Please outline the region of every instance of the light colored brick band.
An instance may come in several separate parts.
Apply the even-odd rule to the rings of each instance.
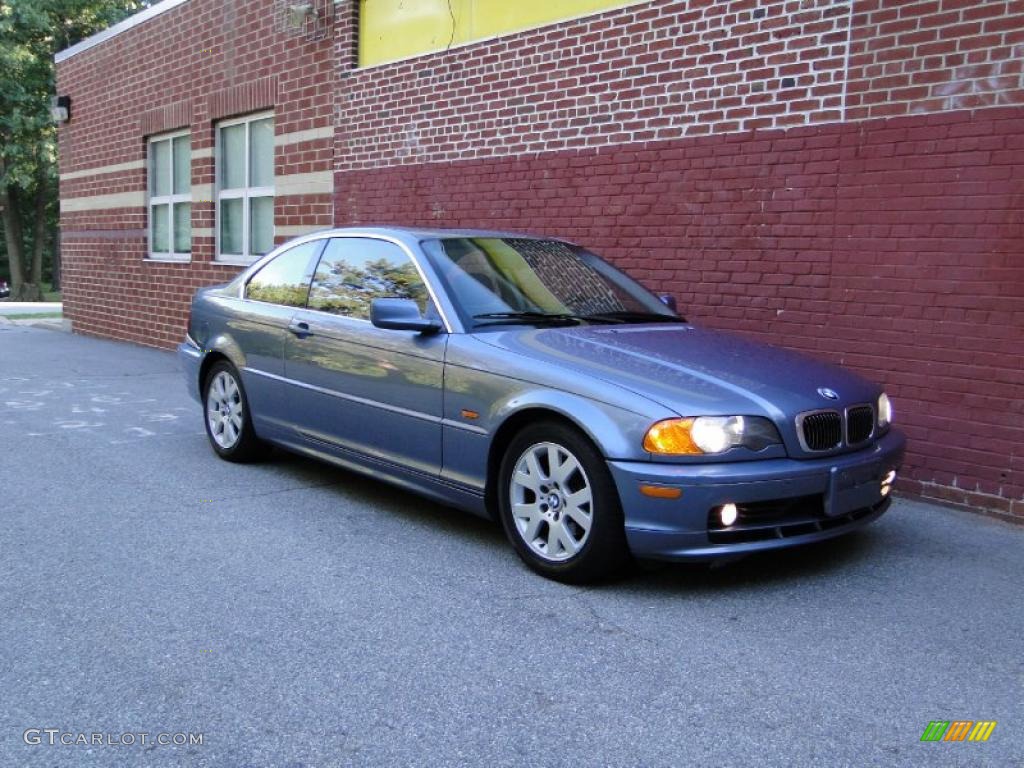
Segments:
[[[214,184],[194,184],[191,191],[192,201],[194,204],[206,202],[213,203],[214,188]]]
[[[310,224],[308,225],[299,225],[279,226],[275,227],[275,236],[295,237],[311,233],[322,230],[328,229],[331,227],[320,224]]]
[[[334,187],[334,173],[330,170],[285,176],[275,178],[275,192],[276,196],[301,195],[314,195],[318,194],[333,195]]]
[[[146,161],[141,159],[128,162],[103,166],[98,166],[59,174],[60,181],[67,181],[104,175],[145,169]],[[284,134],[275,137],[275,146],[286,146],[308,141],[333,137],[334,130],[330,125],[325,127]],[[200,160],[212,158],[214,154],[212,146],[199,149],[193,149],[191,153],[192,160]],[[194,198],[199,188],[213,188],[209,185],[194,185],[193,190]]]
[[[145,160],[137,160],[113,165],[101,166],[64,173],[59,176],[60,181],[68,181],[102,175],[143,169],[145,166]]]
[[[112,194],[67,198],[61,198],[60,203],[60,209],[62,213],[125,208],[144,208],[146,201],[146,195],[143,190]]]
[[[333,126],[328,125],[307,130],[281,134],[275,136],[275,146],[285,146],[314,140],[334,138],[334,130]]]

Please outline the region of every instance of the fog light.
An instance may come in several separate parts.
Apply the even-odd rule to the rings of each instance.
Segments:
[[[893,470],[887,473],[883,478],[881,482],[880,489],[881,495],[884,497],[890,493],[892,489],[892,485],[896,476],[896,472]]]
[[[738,517],[738,511],[736,505],[732,503],[729,503],[722,506],[719,511],[719,514],[721,522],[724,527],[728,527],[734,524]]]

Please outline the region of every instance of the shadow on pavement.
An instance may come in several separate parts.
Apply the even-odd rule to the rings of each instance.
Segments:
[[[779,586],[819,576],[834,576],[846,568],[870,557],[878,542],[878,535],[870,526],[831,540],[780,550],[755,554],[736,560],[724,560],[714,564],[701,564],[648,562],[640,564],[634,583],[643,585],[644,589],[651,592],[684,590],[693,593],[733,592],[748,587],[762,588],[771,585]]]
[[[834,539],[794,548],[755,554],[736,560],[722,560],[713,564],[701,563],[640,562],[626,579],[606,585],[602,588],[637,587],[651,593],[664,592],[709,593],[784,584],[836,573],[871,556],[878,543],[877,533],[870,526]],[[308,458],[277,450],[269,462],[309,480],[332,486],[324,490],[346,494],[387,514],[411,524],[432,526],[439,531],[494,550],[496,558],[510,553],[511,549],[500,526],[496,523],[426,499],[385,482]]]

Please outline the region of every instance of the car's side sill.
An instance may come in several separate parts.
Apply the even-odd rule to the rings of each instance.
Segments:
[[[444,504],[453,506],[480,516],[490,518],[483,494],[472,488],[440,477],[431,475],[327,441],[303,432],[296,432],[300,439],[293,440],[285,437],[275,437],[271,441],[284,448],[322,460],[398,486],[427,497]]]

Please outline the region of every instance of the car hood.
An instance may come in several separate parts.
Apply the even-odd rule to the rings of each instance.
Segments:
[[[681,415],[766,415],[782,423],[802,411],[874,402],[881,390],[860,377],[838,366],[794,352],[755,342],[733,334],[679,323],[535,329],[518,328],[477,334],[477,339],[514,354],[527,356],[546,366],[556,366],[573,375],[586,374],[642,395]],[[839,398],[830,401],[817,390],[831,389]]]

